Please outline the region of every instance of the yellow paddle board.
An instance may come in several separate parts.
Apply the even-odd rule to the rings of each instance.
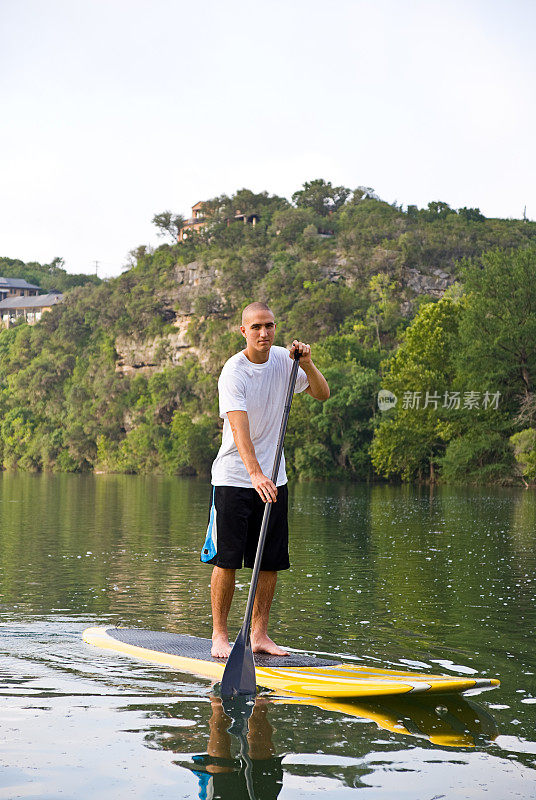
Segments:
[[[491,688],[500,685],[499,680],[490,678],[456,677],[394,670],[388,670],[291,653],[289,656],[278,657],[255,653],[256,679],[259,687],[298,694],[329,698],[350,698],[386,695],[413,695],[423,693],[458,693],[477,688]],[[210,653],[211,640],[184,635],[138,629],[106,627],[92,627],[84,631],[83,638],[89,644],[217,681],[221,680],[226,660],[213,658]]]

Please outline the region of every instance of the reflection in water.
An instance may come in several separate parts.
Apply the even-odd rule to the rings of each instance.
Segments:
[[[279,796],[283,781],[282,756],[276,757],[272,739],[272,727],[268,719],[268,699],[264,697],[256,698],[241,697],[222,702],[221,698],[211,696],[212,715],[209,723],[210,733],[206,754],[192,756],[193,764],[182,764],[194,772],[199,778],[199,796],[201,800],[233,797],[237,800],[270,800]],[[239,752],[237,758],[232,756],[233,735],[237,741]]]
[[[426,739],[432,743],[444,747],[471,747],[488,743],[496,737],[497,729],[494,719],[486,710],[477,704],[461,696],[453,695],[437,695],[433,697],[407,698],[403,697],[367,703],[314,698],[287,697],[273,699],[274,703],[309,705],[372,721],[380,728],[399,734],[408,735]]]
[[[178,761],[178,765],[190,769],[199,779],[199,800],[211,798],[255,800],[270,800],[278,796],[283,784],[283,756],[277,756],[272,738],[273,730],[269,717],[281,705],[309,706],[375,723],[380,728],[397,734],[420,738],[442,747],[472,748],[489,744],[498,735],[494,719],[482,706],[461,696],[438,696],[434,698],[392,699],[371,703],[332,700],[309,697],[274,695],[254,698],[239,698],[223,701],[215,695],[211,695],[211,716],[209,722],[209,735],[206,753],[192,755],[189,761]],[[160,741],[160,748],[182,752],[184,738],[178,733],[173,741],[167,736]],[[151,746],[158,742],[153,728],[150,735]]]

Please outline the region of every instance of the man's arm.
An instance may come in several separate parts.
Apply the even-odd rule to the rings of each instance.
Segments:
[[[251,478],[252,485],[257,491],[263,502],[276,502],[277,488],[273,482],[268,477],[263,474],[255,453],[255,449],[251,440],[248,416],[246,411],[227,411],[227,415],[237,449],[242,460]]]
[[[314,398],[322,402],[328,399],[330,395],[328,383],[322,374],[314,364],[311,358],[311,350],[310,345],[294,340],[292,346],[290,353],[292,358],[294,353],[297,349],[300,354],[299,362],[301,367],[307,375],[309,386],[305,391]]]

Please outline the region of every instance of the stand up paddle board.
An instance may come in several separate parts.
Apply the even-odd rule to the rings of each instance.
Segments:
[[[257,685],[261,687],[280,691],[327,698],[350,698],[386,695],[414,695],[418,693],[458,693],[477,688],[484,689],[499,686],[498,679],[457,677],[380,669],[295,653],[288,656],[273,656],[265,654],[254,654]],[[107,627],[92,627],[84,631],[83,638],[87,643],[123,654],[171,667],[180,671],[219,681],[225,668],[225,660],[211,657],[211,640],[185,635],[139,629]]]

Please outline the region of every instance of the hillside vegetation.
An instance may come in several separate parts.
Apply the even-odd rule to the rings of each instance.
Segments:
[[[518,220],[485,219],[478,209],[452,209],[443,202],[431,202],[425,210],[388,204],[363,187],[353,191],[318,180],[306,184],[291,200],[245,190],[208,201],[206,229],[176,244],[179,216],[164,211],[153,220],[168,242],[154,250],[142,245],[131,253],[132,266],[117,279],[83,285],[48,283],[36,264],[16,267],[17,275],[47,288],[69,289],[64,301],[32,328],[24,324],[0,332],[0,456],[5,469],[185,473],[206,473],[217,450],[220,432],[217,410],[217,377],[224,360],[243,346],[238,327],[242,306],[257,299],[269,302],[278,323],[276,343],[286,345],[295,337],[312,343],[314,359],[328,379],[333,393],[325,405],[301,395],[295,399],[286,446],[289,465],[294,474],[307,478],[497,481],[535,480],[536,405],[533,389],[536,355],[536,223]],[[399,398],[393,409],[379,412],[376,395],[382,387]],[[256,217],[256,226],[235,220],[237,214]]]
[[[50,264],[42,265],[36,262],[25,263],[18,259],[0,257],[0,276],[7,278],[21,278],[32,284],[40,287],[46,293],[53,291],[63,292],[76,286],[91,284],[96,285],[102,283],[97,276],[82,274],[70,274],[63,268],[63,260],[59,258],[54,259]]]

